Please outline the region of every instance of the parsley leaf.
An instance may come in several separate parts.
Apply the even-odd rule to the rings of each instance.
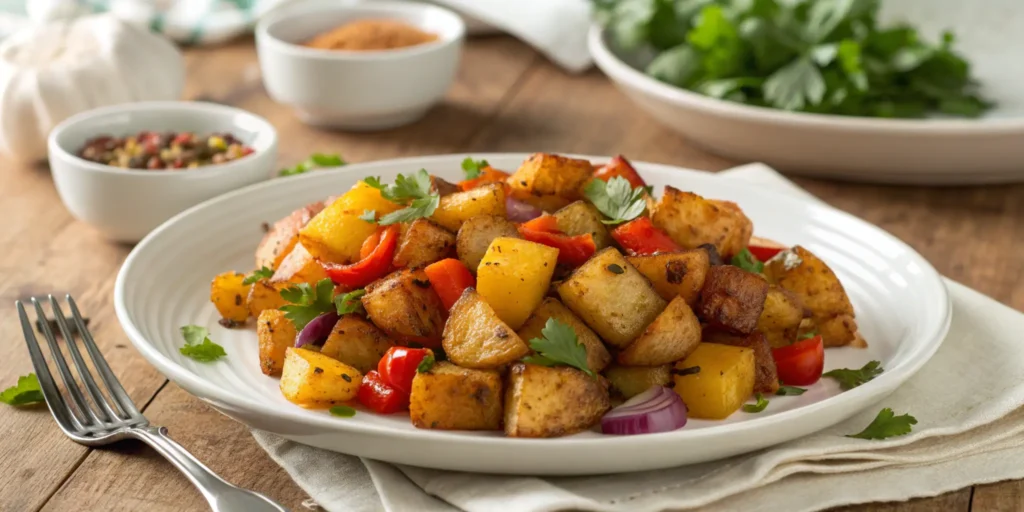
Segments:
[[[376,214],[375,210],[364,210],[363,214],[359,216],[360,219],[369,223],[376,223]]]
[[[33,372],[27,375],[19,377],[16,385],[6,389],[0,393],[0,402],[13,406],[24,406],[43,402],[44,398],[37,377]]]
[[[357,411],[353,407],[346,406],[340,405],[342,406],[334,406],[329,409],[329,413],[333,416],[344,417],[351,417],[355,416]]]
[[[742,411],[749,413],[758,413],[764,411],[769,404],[769,401],[763,397],[761,393],[756,393],[755,397],[756,399],[756,404],[746,404],[742,406]]]
[[[409,207],[393,212],[383,216],[378,220],[378,224],[382,226],[405,222],[410,222],[419,218],[426,218],[431,216],[439,205],[440,196],[436,194],[427,197],[418,199],[412,201]]]
[[[250,285],[256,282],[261,279],[268,279],[273,276],[274,270],[266,266],[264,266],[256,270],[251,274],[243,279],[243,285]]]
[[[816,337],[819,333],[815,330],[813,330],[800,334],[798,334],[797,339],[799,341]]]
[[[415,174],[408,177],[402,174],[397,175],[394,186],[381,183],[378,177],[368,177],[363,180],[366,184],[381,191],[381,195],[390,201],[404,205],[408,204],[408,207],[385,215],[378,219],[378,225],[387,225],[404,222],[410,222],[416,219],[431,216],[439,205],[440,195],[432,191],[432,182],[430,176],[425,169],[421,169]]]
[[[364,289],[359,289],[340,295],[334,297],[334,304],[338,315],[342,315],[354,313],[362,314],[365,313],[360,298],[366,293]]]
[[[848,369],[837,369],[823,373],[823,377],[828,377],[838,381],[843,390],[850,390],[875,378],[883,372],[879,361],[871,361],[858,370]]]
[[[281,290],[280,295],[291,304],[278,308],[285,313],[285,317],[292,321],[297,330],[301,330],[307,324],[321,314],[333,311],[337,308],[333,300],[334,283],[328,278],[324,278],[311,287],[308,283],[302,283]]]
[[[291,176],[305,173],[318,168],[345,166],[346,162],[337,154],[327,154],[315,153],[306,160],[301,162],[290,168],[286,168],[279,171],[279,176]]]
[[[466,179],[473,179],[478,178],[484,169],[490,165],[486,160],[474,160],[470,157],[466,157],[461,163],[461,167],[464,172]]]
[[[180,331],[187,345],[200,344],[205,338],[209,336],[209,330],[204,327],[196,325],[189,325],[180,327]]]
[[[429,372],[434,365],[436,361],[436,359],[433,353],[428,353],[420,363],[417,367],[417,372],[422,373]]]
[[[587,365],[587,353],[585,347],[578,341],[576,333],[571,326],[554,318],[549,318],[541,332],[542,338],[534,338],[529,341],[530,348],[538,354],[526,357],[522,360],[527,363],[545,366],[552,366],[561,364],[576,368],[591,376],[597,376]]]
[[[783,386],[785,385],[779,387],[775,394],[778,396],[796,396],[804,394],[808,389],[798,387],[790,386]]]
[[[747,248],[745,248],[731,258],[730,264],[752,273],[756,273],[758,274],[763,272],[764,264],[757,259]]]
[[[587,197],[601,213],[611,219],[601,221],[606,224],[620,224],[634,219],[642,214],[646,207],[645,194],[645,188],[641,186],[632,188],[628,180],[619,176],[615,176],[607,182],[597,179],[591,180],[585,188],[584,193]]]
[[[213,362],[227,355],[223,347],[211,341],[208,336],[210,332],[205,327],[194,325],[188,325],[180,327],[180,331],[186,343],[186,344],[178,350],[183,355],[200,362]]]
[[[883,408],[872,422],[862,431],[856,434],[848,435],[845,437],[880,440],[885,438],[905,435],[911,432],[913,425],[917,424],[917,420],[909,414],[904,414],[899,416],[895,416],[892,408]]]

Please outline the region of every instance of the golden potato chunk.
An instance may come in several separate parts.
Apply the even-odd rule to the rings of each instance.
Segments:
[[[448,430],[500,430],[503,410],[502,379],[498,371],[466,369],[444,361],[436,363],[428,372],[418,372],[413,380],[410,401],[410,419],[416,428]]]
[[[800,325],[805,316],[804,308],[798,296],[791,292],[776,285],[770,285],[767,294],[763,311],[757,322],[756,330],[765,335],[771,347],[776,348],[793,343],[796,339]]]
[[[539,305],[549,288],[557,261],[558,249],[537,243],[519,239],[501,237],[493,240],[477,270],[477,290],[482,298],[492,307],[500,319],[514,330],[520,328],[535,308]]]
[[[311,255],[318,260],[342,264],[347,264],[358,260],[361,245],[378,228],[377,224],[364,221],[359,217],[367,210],[374,210],[379,217],[403,207],[382,197],[379,190],[359,181],[347,192],[338,198],[312,219],[299,231],[299,239]]]
[[[543,329],[548,319],[553,318],[571,327],[576,333],[578,342],[584,346],[587,352],[587,367],[594,372],[600,372],[611,362],[611,356],[601,340],[586,324],[555,298],[548,297],[543,300],[540,305],[531,315],[518,332],[519,337],[527,343],[534,338],[541,338]]]
[[[463,223],[458,232],[456,242],[456,248],[459,260],[475,275],[480,263],[492,242],[497,238],[521,238],[515,225],[503,217],[480,215],[472,218]]]
[[[677,296],[682,296],[691,308],[695,305],[705,280],[710,264],[708,252],[704,249],[696,249],[678,253],[667,253],[644,256],[627,256],[627,261],[649,280],[654,288],[663,299],[670,302]]]
[[[438,206],[431,218],[432,221],[451,232],[457,232],[461,227],[463,223],[476,216],[486,215],[502,217],[506,217],[505,190],[501,183],[494,183],[467,191],[453,193],[441,198]]]
[[[651,219],[654,224],[663,230],[677,243],[688,249],[694,249],[705,243],[713,244],[721,256],[727,261],[747,246],[753,231],[752,223],[734,202],[709,200],[691,192],[684,192],[666,185],[663,195],[654,206]]]
[[[314,284],[323,279],[327,278],[326,272],[321,264],[313,258],[301,243],[296,243],[293,249],[281,262],[277,269],[269,280],[270,284],[278,286],[282,283],[292,284],[303,283]]]
[[[557,211],[553,214],[557,221],[558,229],[569,236],[575,236],[587,234],[591,234],[597,250],[601,250],[612,245],[614,241],[602,221],[604,217],[594,206],[583,200],[579,200]]]
[[[605,379],[591,377],[576,369],[568,367],[549,367],[518,363],[510,368],[504,404],[504,430],[508,437],[555,437],[569,435],[588,429],[596,424],[610,407],[610,400]]]
[[[416,341],[421,344],[436,346],[440,340],[444,324],[445,309],[422,269],[407,269],[395,272],[367,286],[366,293],[361,299],[363,306],[372,322],[393,338],[405,342]]]
[[[230,325],[245,323],[249,315],[248,301],[251,285],[244,284],[245,275],[237,272],[226,272],[216,276],[211,282],[210,299],[223,319]]]
[[[700,319],[711,326],[745,334],[753,331],[763,310],[769,285],[763,277],[730,265],[710,266],[698,303],[696,310]]]
[[[256,269],[267,267],[273,269],[277,269],[283,260],[290,252],[298,240],[298,233],[306,224],[324,208],[324,202],[318,201],[296,210],[284,218],[276,222],[268,229],[256,250]]]
[[[294,403],[306,407],[328,407],[355,399],[362,379],[362,374],[356,369],[318,352],[301,348],[287,347],[280,385],[281,391],[285,398]]]
[[[774,394],[779,389],[779,380],[775,363],[770,346],[764,334],[759,332],[755,332],[748,335],[740,335],[708,329],[703,334],[703,341],[713,343],[743,347],[753,349],[755,360],[755,378],[754,391],[770,394]]]
[[[323,354],[338,360],[358,370],[364,374],[377,368],[378,363],[390,347],[394,346],[394,342],[386,336],[384,332],[368,321],[356,315],[350,314],[341,317],[335,325],[320,351]]]
[[[673,375],[674,384],[673,388],[687,406],[689,417],[708,419],[724,419],[741,407],[753,394],[755,381],[755,357],[752,349],[712,343],[701,343],[693,353],[684,360],[676,363]],[[696,373],[683,373],[679,371],[694,368],[700,368]]]
[[[288,303],[281,296],[278,286],[285,287],[289,285],[273,285],[266,279],[262,279],[257,281],[251,286],[247,302],[250,315],[258,318],[264,310],[279,308]]]
[[[448,357],[453,363],[467,368],[480,369],[499,368],[528,354],[530,350],[526,343],[506,324],[500,320],[495,311],[481,297],[474,289],[468,288],[451,308],[450,315],[444,329],[442,344]]]
[[[627,399],[639,394],[654,386],[665,386],[671,382],[670,365],[652,366],[625,366],[613,364],[603,372],[612,390],[623,398]]]
[[[393,260],[393,266],[415,268],[422,267],[448,257],[456,242],[455,235],[427,220],[422,218],[416,220],[404,227]]]
[[[295,345],[297,333],[294,324],[286,318],[284,312],[276,309],[267,309],[260,314],[257,320],[257,334],[259,345],[260,370],[267,376],[276,376],[281,375],[284,364],[286,349]]]
[[[693,352],[701,341],[701,326],[695,314],[682,296],[676,296],[634,342],[618,353],[617,360],[621,365],[636,366],[655,366],[667,364],[683,359]]]
[[[507,179],[508,185],[516,197],[523,196],[556,196],[569,201],[574,201],[582,198],[582,188],[591,177],[593,173],[592,164],[587,160],[570,158],[558,155],[542,153],[535,153],[525,160],[514,174]]]

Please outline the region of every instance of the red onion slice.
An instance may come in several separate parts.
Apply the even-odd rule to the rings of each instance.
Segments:
[[[295,347],[298,348],[307,345],[322,345],[326,340],[334,326],[337,322],[340,316],[335,312],[327,312],[318,316],[308,323],[298,334],[296,338]]]
[[[520,201],[506,195],[506,213],[508,220],[515,223],[526,222],[542,215],[543,211],[536,207],[527,203]]]
[[[617,435],[627,435],[644,434],[673,431],[683,427],[687,421],[687,408],[679,396],[672,390],[663,386],[655,386],[640,394],[635,396],[608,412],[601,420],[602,432],[606,434]]]

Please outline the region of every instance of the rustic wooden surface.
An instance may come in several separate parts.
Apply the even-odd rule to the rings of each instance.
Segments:
[[[314,130],[301,124],[287,108],[276,104],[263,92],[252,41],[242,41],[223,47],[187,51],[187,97],[230,104],[264,115],[278,128],[281,138],[280,165],[294,163],[314,151],[341,152],[352,163],[408,155],[482,151],[549,151],[599,154],[622,153],[636,159],[718,171],[738,163],[711,155],[661,127],[636,109],[596,70],[576,77],[565,74],[524,45],[503,36],[471,40],[466,50],[458,79],[444,103],[412,126],[377,134],[348,134]],[[35,295],[72,293],[92,320],[92,329],[114,370],[154,424],[167,425],[174,438],[228,480],[266,494],[297,510],[306,496],[258,447],[245,429],[168,382],[131,347],[113,315],[112,292],[115,273],[131,247],[105,242],[86,226],[72,219],[60,204],[47,169],[4,162],[0,167],[0,238],[5,249],[0,256],[0,298],[5,305]],[[1024,237],[1024,185],[950,189],[882,187],[797,179],[798,183],[831,204],[878,225],[911,244],[945,274],[1016,308],[1024,309]],[[207,509],[200,496],[176,470],[145,446],[127,443],[108,450],[89,450],[63,438],[45,409],[21,410],[3,408],[0,419],[0,511],[69,510],[182,511]],[[1004,482],[909,502],[853,507],[844,510],[924,511],[1007,511],[1024,509],[1024,482]],[[8,385],[31,368],[12,307],[0,323],[0,361],[0,384]]]

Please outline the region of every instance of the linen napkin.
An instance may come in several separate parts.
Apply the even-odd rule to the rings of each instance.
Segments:
[[[814,435],[754,453],[725,460],[665,470],[602,476],[544,478],[472,474],[396,465],[325,451],[291,442],[270,433],[253,431],[255,439],[321,507],[329,511],[400,511],[447,512],[463,510],[474,512],[508,511],[541,512],[561,510],[630,511],[690,510],[809,511],[844,505],[932,496],[976,484],[1024,477],[1024,408],[1024,345],[1018,338],[1024,330],[1024,315],[957,283],[946,279],[953,303],[953,319],[949,334],[932,360],[889,398],[846,421]],[[918,423],[911,434],[881,441],[865,441],[844,437],[863,429],[883,406],[916,416]],[[808,196],[805,192],[765,165],[753,164],[723,172],[721,178],[753,182],[785,194]]]

